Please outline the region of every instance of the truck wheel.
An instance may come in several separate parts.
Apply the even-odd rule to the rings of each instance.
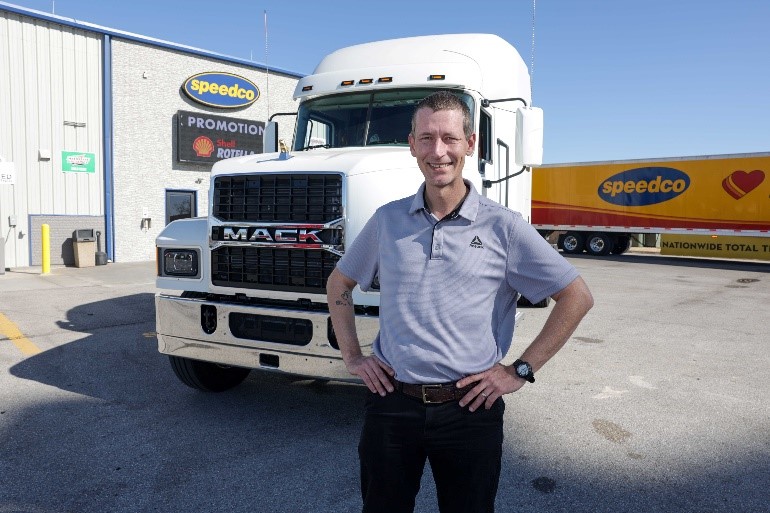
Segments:
[[[583,235],[577,232],[568,232],[560,237],[558,245],[566,254],[573,254],[582,253],[584,249],[584,239]]]
[[[169,359],[174,372],[181,382],[192,388],[208,392],[222,392],[230,389],[242,383],[250,373],[250,369],[237,367],[232,367],[169,355]]]
[[[626,253],[630,247],[631,243],[631,238],[627,236],[619,236],[616,241],[614,246],[612,250],[612,254],[620,255]]]
[[[603,233],[594,233],[589,236],[586,245],[586,249],[589,254],[596,256],[604,256],[609,254],[613,249],[614,244],[611,238],[607,235]]]

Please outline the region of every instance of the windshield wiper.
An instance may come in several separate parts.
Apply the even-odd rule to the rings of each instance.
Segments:
[[[331,144],[317,144],[315,145],[309,145],[304,147],[299,151],[304,151],[306,150],[320,148],[331,148]]]
[[[409,143],[407,141],[389,140],[380,140],[378,141],[371,141],[367,143],[367,146],[380,145],[405,145]]]

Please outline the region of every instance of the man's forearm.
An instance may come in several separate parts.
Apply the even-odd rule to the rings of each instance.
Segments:
[[[327,299],[334,330],[343,360],[349,372],[361,379],[371,392],[383,395],[394,390],[390,377],[394,375],[394,370],[373,355],[364,357],[357,336],[352,291],[357,283],[335,269],[327,282]]]
[[[530,363],[534,370],[538,370],[561,349],[575,330],[585,315],[593,305],[593,298],[583,279],[579,277],[564,289],[553,296],[556,302],[541,331],[522,355],[521,359]]]
[[[356,284],[335,270],[327,281],[327,299],[334,332],[344,360],[348,361],[352,358],[362,354],[356,331],[352,291]]]

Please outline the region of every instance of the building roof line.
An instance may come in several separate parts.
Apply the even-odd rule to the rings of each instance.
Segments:
[[[301,78],[306,75],[297,72],[275,67],[252,61],[173,42],[98,25],[88,22],[44,12],[5,2],[0,1],[0,9],[16,14],[22,15],[87,31],[95,32],[113,37],[152,45],[164,48],[216,59],[260,69],[274,73],[278,73],[294,77]]]

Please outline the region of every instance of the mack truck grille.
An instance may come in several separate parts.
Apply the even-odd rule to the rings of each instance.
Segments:
[[[237,222],[241,221],[283,223],[326,223],[342,217],[342,176],[338,174],[273,174],[267,175],[225,176],[217,177],[214,184],[213,215],[222,221]]]
[[[248,247],[238,246],[232,247],[224,246],[212,251],[212,283],[219,286],[286,291],[291,292],[325,293],[326,282],[340,257],[327,251],[313,250]]]
[[[252,289],[274,290],[290,292],[325,293],[326,282],[340,257],[321,248],[322,245],[341,245],[341,231],[309,228],[338,220],[343,216],[342,195],[343,178],[341,174],[303,174],[260,174],[237,176],[220,176],[215,179],[212,212],[224,225],[212,228],[211,239],[226,242],[212,250],[211,257],[212,283],[217,286]],[[238,243],[230,246],[228,240]]]

